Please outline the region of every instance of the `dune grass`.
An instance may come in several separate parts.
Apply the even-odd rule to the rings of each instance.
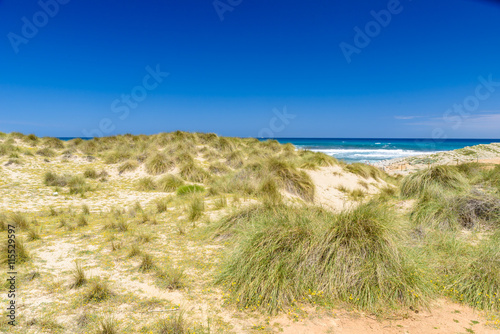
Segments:
[[[388,307],[425,305],[432,293],[432,288],[423,278],[409,254],[398,243],[398,236],[394,216],[387,207],[379,203],[370,202],[359,206],[355,209],[336,215],[317,208],[297,208],[282,206],[269,206],[265,208],[252,208],[247,213],[239,213],[237,233],[234,249],[228,253],[216,281],[225,285],[240,308],[255,307],[273,313],[293,305],[295,301],[308,301],[312,290],[326,302],[342,301],[373,312]]]
[[[134,160],[127,160],[118,167],[118,172],[121,174],[128,172],[130,172],[136,170],[139,166],[138,162]]]
[[[177,189],[176,194],[180,196],[192,194],[201,193],[205,191],[205,189],[203,186],[195,185],[184,185],[186,186],[182,186]]]
[[[172,167],[173,169],[174,165],[173,161],[169,160],[166,156],[160,153],[157,153],[147,160],[145,165],[146,167],[146,171],[150,174],[157,175],[162,174],[168,172]]]
[[[173,192],[178,188],[183,185],[184,185],[184,181],[182,179],[175,175],[167,175],[160,178],[157,183],[158,184],[158,188],[160,191],[167,192]]]
[[[401,195],[405,198],[419,196],[433,187],[436,186],[446,190],[459,191],[466,190],[469,184],[467,180],[456,166],[446,166],[435,166],[406,176],[402,181],[401,186]]]

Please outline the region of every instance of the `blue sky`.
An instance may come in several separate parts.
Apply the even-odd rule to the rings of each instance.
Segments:
[[[120,133],[153,133],[176,130],[214,132],[222,135],[291,137],[500,138],[500,4],[466,0],[317,1],[211,0],[147,0],[126,2],[63,0],[20,1],[0,0],[0,132],[16,131],[54,136],[110,135]]]

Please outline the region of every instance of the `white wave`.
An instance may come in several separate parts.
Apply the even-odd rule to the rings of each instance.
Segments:
[[[320,152],[333,156],[340,159],[346,159],[362,161],[363,160],[381,160],[398,158],[436,153],[437,151],[427,152],[411,150],[397,149],[310,149],[311,151]]]

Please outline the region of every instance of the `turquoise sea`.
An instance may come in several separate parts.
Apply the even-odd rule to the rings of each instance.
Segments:
[[[495,142],[500,142],[500,139],[448,139],[444,140],[422,139],[386,139],[380,138],[366,139],[344,138],[275,138],[281,143],[292,143],[298,148],[309,149],[315,151],[322,152],[349,163],[356,162],[368,162],[372,163],[384,160],[411,156],[425,154],[429,154],[440,151],[448,151],[481,144],[489,144]]]

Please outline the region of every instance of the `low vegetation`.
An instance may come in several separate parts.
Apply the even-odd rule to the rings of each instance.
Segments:
[[[362,164],[346,164],[326,155],[279,144],[276,140],[261,141],[248,138],[226,138],[211,134],[178,132],[148,136],[125,135],[88,140],[76,139],[65,141],[15,133],[0,135],[0,157],[5,178],[2,190],[9,186],[8,205],[0,215],[2,266],[9,262],[7,245],[8,225],[16,226],[16,263],[27,312],[16,332],[107,333],[220,333],[288,330],[273,320],[305,323],[319,315],[324,316],[333,309],[374,314],[382,319],[396,315],[405,317],[428,307],[432,310],[435,301],[444,299],[482,310],[489,316],[500,316],[500,167],[476,163],[430,167],[400,179],[392,178],[376,167]],[[334,177],[333,193],[345,206],[334,211],[317,205],[329,189],[313,182],[318,172]],[[27,177],[12,178],[28,170]],[[0,322],[0,332],[10,328]],[[343,175],[354,183],[343,182]]]

